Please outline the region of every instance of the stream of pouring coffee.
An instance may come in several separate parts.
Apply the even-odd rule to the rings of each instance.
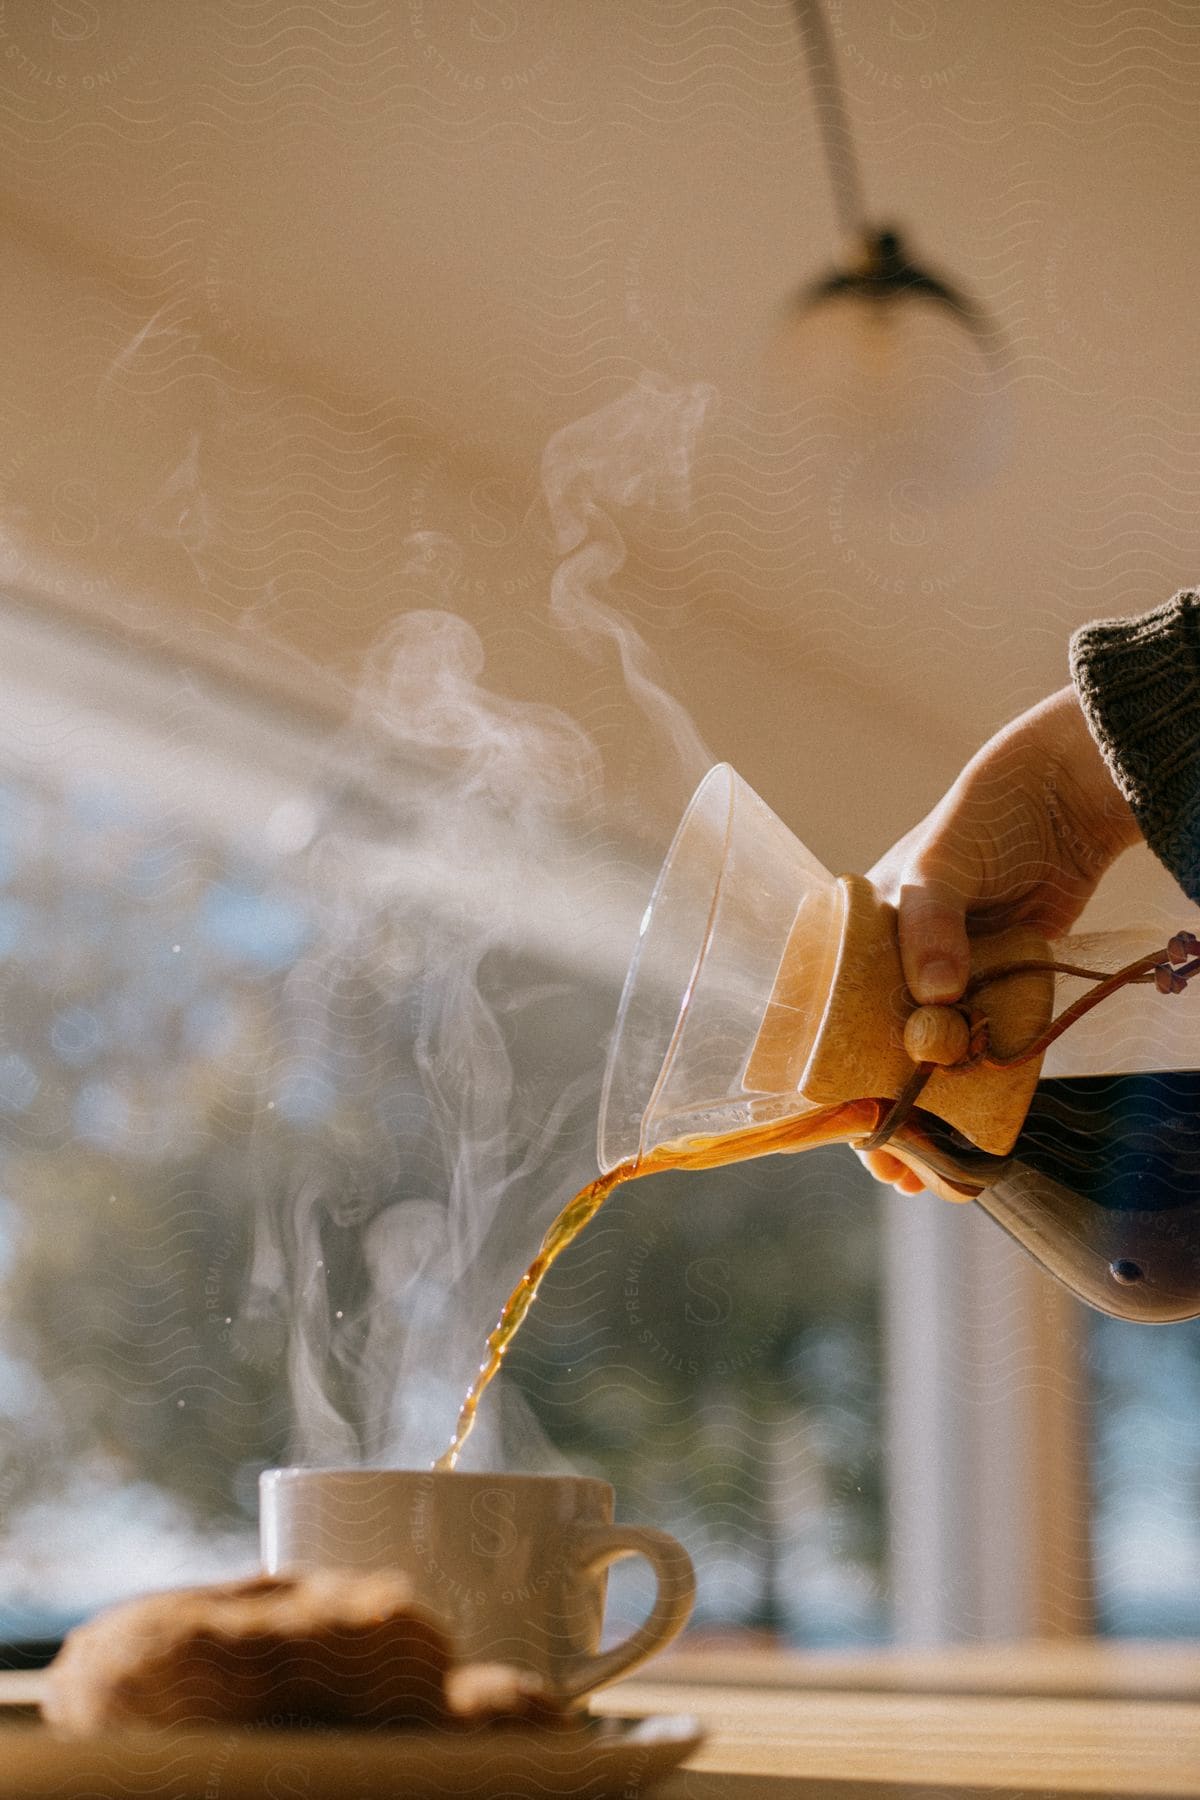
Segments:
[[[796,1151],[867,1135],[880,1121],[882,1102],[861,1099],[753,1128],[710,1137],[695,1137],[661,1146],[645,1156],[630,1158],[585,1186],[559,1213],[547,1231],[537,1253],[505,1303],[497,1323],[486,1342],[486,1354],[462,1404],[453,1437],[433,1466],[439,1473],[453,1470],[473,1427],[481,1399],[497,1372],[551,1265],[585,1228],[612,1192],[626,1182],[668,1170],[705,1170],[771,1153]]]

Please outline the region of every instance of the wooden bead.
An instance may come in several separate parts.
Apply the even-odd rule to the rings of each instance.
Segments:
[[[969,1051],[970,1033],[967,1021],[959,1011],[949,1006],[930,1005],[919,1007],[910,1014],[904,1027],[904,1047],[913,1063],[926,1062],[944,1066],[958,1063],[965,1059]]]

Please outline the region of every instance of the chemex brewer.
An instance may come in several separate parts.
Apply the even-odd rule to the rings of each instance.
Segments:
[[[1149,932],[1047,941],[1023,926],[973,940],[970,978],[960,1002],[918,1007],[904,985],[894,911],[862,876],[832,876],[727,764],[706,775],[689,804],[654,888],[623,991],[605,1076],[598,1131],[599,1176],[561,1211],[503,1311],[440,1467],[453,1468],[479,1402],[551,1264],[619,1183],[667,1169],[698,1169],[836,1142],[888,1150],[945,1199],[977,1202],[1042,1265],[1088,1304],[1127,1320],[1168,1323],[1200,1315],[1200,1065],[1186,990],[1200,968],[1200,942],[1187,930],[1157,944]],[[1126,1072],[1042,1078],[1044,1052],[1065,1032],[1113,995],[1133,987],[1146,1008],[1187,1007],[1184,1056],[1176,1068],[1144,1059],[1129,1073],[1117,1037],[1110,1060]]]

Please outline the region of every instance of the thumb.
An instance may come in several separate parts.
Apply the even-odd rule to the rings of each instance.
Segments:
[[[901,888],[898,909],[900,951],[905,980],[915,1000],[920,1004],[955,1001],[961,994],[969,977],[970,963],[963,901],[949,888],[927,885]]]

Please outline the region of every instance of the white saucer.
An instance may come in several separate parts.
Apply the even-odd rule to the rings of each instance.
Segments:
[[[589,1800],[637,1794],[672,1771],[701,1743],[704,1733],[695,1718],[661,1716],[642,1719],[596,1717],[564,1729],[485,1728],[475,1732],[283,1731],[239,1728],[125,1733],[85,1740],[59,1738],[44,1728],[15,1721],[0,1739],[0,1800],[47,1800],[86,1793],[88,1800],[129,1800],[130,1794],[153,1791],[157,1800],[256,1800],[269,1793],[302,1793],[310,1800],[346,1800],[347,1794],[369,1794],[373,1800],[438,1800],[461,1793],[479,1800],[545,1800],[554,1794]]]

